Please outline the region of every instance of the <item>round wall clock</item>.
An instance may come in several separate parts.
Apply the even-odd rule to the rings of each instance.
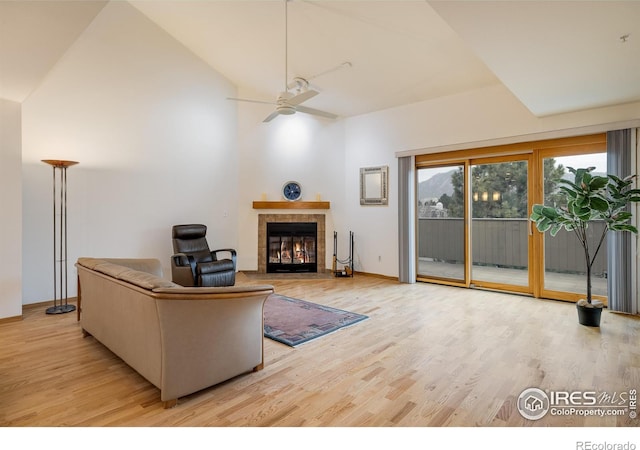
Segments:
[[[283,185],[282,192],[285,199],[291,201],[296,201],[301,199],[302,189],[300,183],[293,181],[288,181]]]

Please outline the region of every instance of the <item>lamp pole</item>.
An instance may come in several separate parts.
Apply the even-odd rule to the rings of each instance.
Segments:
[[[74,311],[77,307],[68,304],[67,285],[67,173],[67,168],[78,163],[77,161],[59,160],[43,160],[41,161],[52,166],[53,170],[53,246],[54,286],[54,305],[46,310],[46,314],[62,314]],[[57,187],[59,183],[59,197],[58,199]],[[59,224],[56,219],[59,214]]]

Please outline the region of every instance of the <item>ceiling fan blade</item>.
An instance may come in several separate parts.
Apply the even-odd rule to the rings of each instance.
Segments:
[[[277,110],[276,110],[273,112],[263,120],[263,123],[269,122],[279,115],[280,115],[279,111]]]
[[[274,105],[277,103],[273,102],[265,101],[249,99],[237,98],[227,97],[227,100],[231,100],[238,101],[247,102],[265,104]]]
[[[343,68],[348,68],[352,67],[352,63],[346,60],[345,62],[324,71],[308,77],[295,77],[287,86],[288,89],[295,89],[303,86],[317,91],[322,92],[322,89],[315,85],[309,82],[312,80]]]
[[[331,119],[335,119],[338,118],[338,115],[331,113],[303,106],[296,106],[296,110],[300,112],[301,112],[318,116],[320,116]]]
[[[296,95],[287,100],[287,103],[291,105],[298,105],[311,98],[317,95],[318,93],[317,91],[311,90],[307,90]]]
[[[346,61],[334,67],[306,78],[307,81],[317,78],[335,71],[340,70],[338,69],[350,68],[352,67],[352,63],[348,61]]]

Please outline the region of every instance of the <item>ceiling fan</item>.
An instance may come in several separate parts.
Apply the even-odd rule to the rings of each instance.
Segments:
[[[336,67],[306,79],[301,77],[297,77],[287,84],[288,75],[287,73],[288,67],[288,10],[287,5],[290,0],[284,0],[285,8],[285,77],[284,90],[280,92],[275,102],[238,98],[227,98],[230,100],[257,103],[276,105],[275,110],[264,119],[263,122],[269,122],[279,115],[291,115],[300,112],[332,119],[336,119],[338,115],[328,112],[308,107],[302,105],[302,103],[316,96],[320,92],[310,87],[309,80],[316,77],[344,67],[351,67],[351,62],[345,62]]]

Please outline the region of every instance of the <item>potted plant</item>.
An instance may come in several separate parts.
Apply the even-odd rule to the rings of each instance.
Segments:
[[[591,174],[595,167],[576,169],[568,167],[569,171],[574,174],[574,182],[563,179],[558,181],[560,191],[567,200],[566,206],[548,206],[537,204],[533,206],[530,218],[540,232],[549,231],[553,237],[562,229],[575,233],[583,248],[585,257],[587,284],[586,299],[578,300],[577,307],[580,324],[599,327],[603,303],[592,299],[591,269],[596,257],[609,230],[622,232],[626,231],[637,234],[638,230],[629,223],[632,214],[626,210],[629,203],[640,201],[640,189],[631,189],[635,175],[621,179],[613,175],[599,176]],[[588,246],[587,231],[590,221],[602,220],[605,225],[595,250]]]

